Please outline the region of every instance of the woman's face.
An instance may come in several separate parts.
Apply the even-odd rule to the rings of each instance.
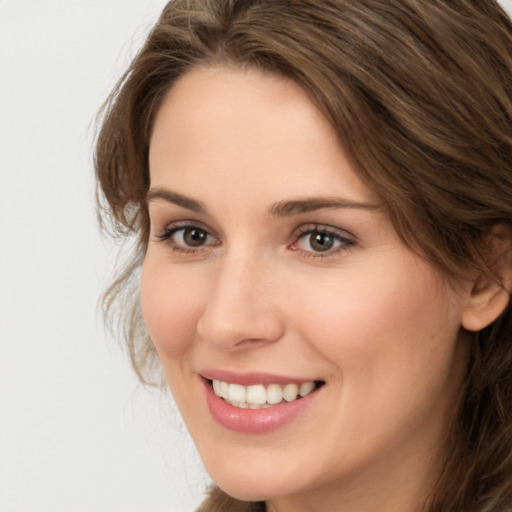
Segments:
[[[396,233],[377,194],[368,189],[358,177],[332,129],[299,86],[287,80],[253,71],[212,68],[191,70],[172,88],[157,116],[150,148],[151,189],[148,196],[151,232],[142,272],[141,299],[146,326],[160,357],[170,388],[211,477],[227,492],[243,499],[299,503],[344,491],[347,499],[378,500],[377,510],[398,509],[396,489],[416,495],[435,463],[466,368],[465,343],[459,330],[467,293],[446,284],[437,271],[407,248]],[[393,504],[385,497],[394,488]]]

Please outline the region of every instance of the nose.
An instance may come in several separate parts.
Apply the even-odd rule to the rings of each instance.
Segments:
[[[275,285],[275,280],[270,270],[248,258],[241,257],[228,259],[221,263],[212,278],[206,304],[197,324],[197,330],[201,339],[223,350],[228,351],[244,348],[253,348],[276,341],[282,337],[284,330],[284,322],[273,292]]]

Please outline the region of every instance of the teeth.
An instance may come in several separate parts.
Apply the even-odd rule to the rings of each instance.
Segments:
[[[271,384],[266,387],[260,384],[247,386],[215,380],[212,381],[214,393],[235,407],[255,409],[265,408],[283,401],[290,402],[306,396],[312,392],[316,387],[313,381],[306,382],[299,385],[292,383],[282,386],[278,384]]]
[[[305,397],[306,396],[313,391],[315,386],[313,382],[308,382],[301,384],[300,388],[299,393],[301,397]]]
[[[228,391],[228,400],[231,402],[246,402],[246,389],[244,386],[236,384],[229,384]]]
[[[217,380],[213,380],[212,383],[215,394],[220,397],[221,396],[221,382]]]
[[[283,398],[283,395],[281,386],[277,384],[272,384],[267,387],[267,396],[266,401],[270,404],[276,404],[281,402]]]
[[[295,400],[298,397],[299,393],[299,386],[296,384],[288,384],[284,387],[283,392],[283,398],[288,402]]]
[[[229,397],[229,384],[221,381],[220,384],[220,396],[225,399],[228,399]]]
[[[266,391],[264,385],[252,385],[247,387],[247,396],[246,401],[250,404],[263,405],[266,401]]]

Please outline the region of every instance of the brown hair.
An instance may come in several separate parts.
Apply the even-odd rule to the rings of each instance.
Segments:
[[[153,121],[163,98],[175,81],[191,68],[203,65],[251,67],[291,78],[303,88],[333,126],[362,179],[384,199],[393,223],[404,242],[450,276],[460,277],[475,269],[488,274],[482,242],[496,223],[512,226],[512,25],[495,0],[402,0],[390,3],[379,0],[174,0],[168,4],[144,45],[106,103],[95,153],[100,218],[115,233],[135,239],[134,253],[104,298],[108,321],[117,320],[124,331],[132,362],[140,378],[148,384],[158,376],[155,351],[145,331],[138,300],[138,273],[145,251],[149,228],[146,200],[149,184],[148,151]],[[453,424],[445,466],[427,509],[433,511],[497,511],[512,503],[512,314],[510,305],[497,321],[474,336],[464,395]]]

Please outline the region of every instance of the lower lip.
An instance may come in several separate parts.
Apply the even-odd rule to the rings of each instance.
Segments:
[[[207,405],[213,418],[221,425],[226,428],[234,431],[248,433],[266,433],[280,428],[291,422],[304,411],[313,401],[317,395],[317,390],[304,397],[291,402],[285,402],[260,409],[245,409],[236,407],[229,404],[223,399],[217,396],[214,392],[210,382],[203,380],[206,396]]]

